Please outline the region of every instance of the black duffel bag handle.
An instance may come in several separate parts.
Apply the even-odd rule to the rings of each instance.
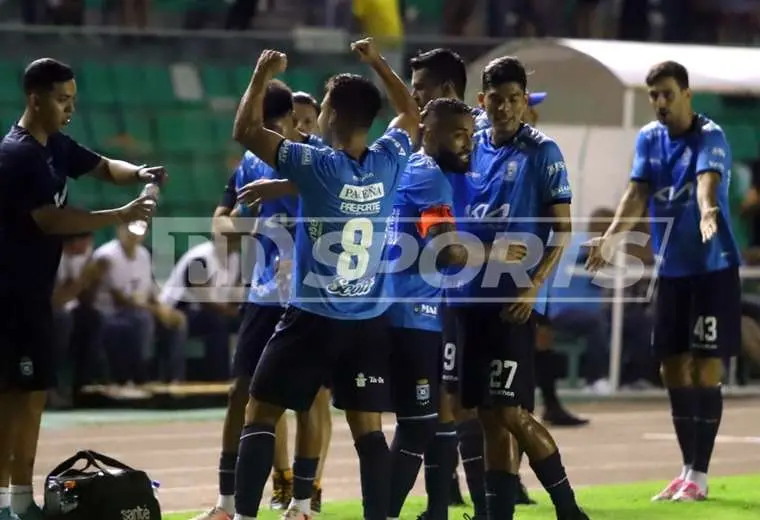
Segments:
[[[71,457],[62,462],[52,470],[48,476],[48,479],[53,478],[59,478],[69,471],[73,469],[73,467],[78,461],[83,460],[88,461],[83,471],[93,466],[101,471],[104,475],[112,476],[106,467],[110,467],[126,471],[135,471],[134,469],[117,460],[92,450],[81,450]]]

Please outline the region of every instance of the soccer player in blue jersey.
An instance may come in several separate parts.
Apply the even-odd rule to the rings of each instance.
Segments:
[[[42,512],[33,500],[32,481],[42,411],[45,405],[47,388],[55,388],[55,380],[52,295],[62,251],[63,236],[90,232],[136,220],[144,220],[153,213],[154,201],[149,197],[141,197],[121,208],[98,211],[89,211],[68,206],[67,179],[88,175],[109,183],[123,185],[161,180],[166,175],[162,167],[146,167],[106,158],[84,147],[62,132],[74,114],[77,90],[72,68],[58,61],[47,58],[34,61],[24,70],[23,85],[26,101],[25,111],[0,142],[0,249],[5,253],[0,256],[0,407],[3,425],[0,432],[0,519],[35,520],[42,518]]]
[[[526,453],[535,472],[553,500],[559,520],[578,520],[588,518],[577,505],[555,442],[547,431],[532,415],[534,386],[533,380],[534,326],[531,316],[538,289],[554,268],[569,237],[571,192],[563,157],[555,142],[521,121],[528,102],[526,69],[515,57],[504,57],[491,61],[483,70],[480,100],[491,123],[491,128],[475,134],[471,173],[452,178],[457,229],[473,234],[488,245],[512,234],[524,234],[543,245],[541,253],[531,251],[526,262],[533,262],[525,271],[505,271],[491,262],[475,272],[463,270],[457,284],[446,291],[447,303],[452,306],[456,321],[457,344],[461,349],[460,396],[464,407],[477,407],[484,430],[486,450],[488,518],[508,519],[513,517],[517,490],[520,449]],[[547,243],[552,230],[555,236],[552,247]]]
[[[486,507],[484,479],[485,472],[483,460],[483,437],[482,430],[475,411],[462,409],[456,397],[458,390],[458,381],[453,320],[444,304],[440,308],[443,324],[443,338],[445,359],[443,363],[440,414],[439,420],[443,425],[455,421],[457,425],[458,448],[462,459],[467,483],[476,516],[485,515]],[[412,94],[421,109],[434,99],[443,98],[464,99],[466,88],[467,72],[464,60],[454,51],[444,48],[437,48],[414,56],[410,61],[410,67],[412,71]],[[459,487],[457,473],[453,470],[449,498],[452,505],[464,505]],[[437,459],[447,449],[448,439],[443,436],[436,436],[430,448],[433,460]],[[474,117],[482,113],[482,108],[470,108]],[[430,503],[437,502],[439,493],[428,499]],[[431,463],[430,472],[436,472],[435,463]],[[436,447],[439,440],[442,444]]]
[[[420,249],[441,233],[444,226],[453,223],[453,196],[451,186],[444,173],[463,174],[468,170],[474,122],[470,107],[456,99],[439,98],[427,103],[423,117],[422,149],[412,156],[400,181],[388,235],[388,256],[392,266],[390,279],[394,301],[388,312],[393,346],[391,358],[392,411],[396,414],[397,425],[391,449],[393,460],[389,518],[399,518],[405,499],[415,482],[424,453],[426,489],[429,503],[426,518],[446,519],[449,502],[450,476],[456,465],[456,429],[453,417],[447,409],[439,422],[438,413],[440,399],[439,384],[442,365],[442,326],[439,311],[442,290],[426,281],[421,274],[418,260],[396,273],[397,267],[405,265],[403,238],[414,237]],[[422,89],[419,81],[414,88],[418,92]]]
[[[257,246],[252,252],[254,256],[248,300],[242,307],[242,320],[233,361],[233,382],[222,433],[222,450],[219,466],[219,497],[215,507],[195,520],[225,520],[234,514],[235,466],[250,382],[267,341],[271,336],[287,302],[283,295],[278,268],[287,265],[292,254],[292,246],[298,202],[295,197],[263,202],[255,207],[253,212],[246,206],[237,205],[237,191],[248,184],[263,179],[279,178],[277,172],[250,152],[246,152],[226,188],[220,207],[215,214],[217,221],[226,214],[236,217],[256,217],[258,224],[253,231]],[[315,146],[323,146],[322,140],[315,136],[300,133],[295,129],[294,102],[291,90],[278,79],[268,82],[263,102],[263,116],[266,127],[279,132],[296,141]],[[287,447],[287,423],[283,416],[276,427],[277,441],[273,469],[273,493],[270,508],[277,510],[287,508],[293,495],[293,479]],[[329,397],[323,389],[316,399],[311,421],[320,429],[329,408]],[[300,432],[304,442],[311,444],[322,442],[311,428]],[[235,221],[220,224],[231,233],[241,232]]]
[[[345,409],[360,461],[364,519],[387,520],[390,458],[381,423],[381,412],[389,408],[387,322],[383,316],[387,308],[381,265],[385,230],[399,178],[411,154],[420,119],[418,107],[405,86],[380,55],[371,39],[352,43],[352,49],[373,68],[383,82],[397,115],[384,135],[368,148],[366,136],[381,106],[380,94],[372,82],[360,76],[342,73],[329,80],[319,119],[321,133],[331,147],[322,149],[284,139],[261,124],[261,100],[265,83],[286,68],[286,55],[273,51],[263,51],[235,119],[234,138],[288,180],[259,183],[241,191],[241,201],[300,192],[301,202],[297,224],[291,301],[267,346],[253,378],[237,465],[236,520],[255,519],[272,457],[274,425],[285,409],[295,409],[302,421],[321,385],[331,380],[336,406]],[[312,518],[308,501],[296,500],[286,518],[305,519]],[[314,477],[320,452],[316,450],[293,471]]]
[[[697,501],[707,497],[707,472],[722,415],[721,385],[724,360],[739,353],[741,320],[739,265],[740,255],[730,224],[728,193],[731,171],[731,151],[721,127],[706,117],[693,112],[687,70],[679,63],[667,61],[651,67],[646,79],[657,120],[643,127],[638,135],[630,181],[611,225],[604,235],[593,240],[587,266],[597,270],[609,256],[612,237],[631,229],[649,206],[649,214],[658,220],[651,223],[654,254],[660,255],[653,341],[654,352],[660,357],[662,379],[669,392],[674,427],[683,458],[683,471],[654,500]]]

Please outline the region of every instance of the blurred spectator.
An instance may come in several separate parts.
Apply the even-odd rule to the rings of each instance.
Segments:
[[[559,283],[568,268],[573,266],[572,261],[577,262],[577,267],[581,268],[586,259],[583,254],[569,262],[562,260],[551,283],[550,297],[547,312],[556,333],[578,339],[584,339],[587,347],[584,357],[583,372],[590,390],[596,393],[604,394],[610,391],[609,383],[607,379],[609,362],[609,309],[602,303],[603,289],[594,283],[591,277],[581,275],[574,275],[569,278],[569,283]],[[589,230],[590,235],[597,235],[605,231],[613,214],[610,209],[599,209],[593,212]],[[591,237],[582,232],[575,232],[569,249],[576,252],[582,243]]]
[[[122,11],[122,23],[125,27],[142,29],[146,28],[149,24],[151,5],[151,0],[120,0]]]
[[[477,5],[477,2],[470,0],[444,0],[443,11],[443,33],[448,36],[462,36],[466,26],[471,19]]]
[[[622,40],[639,41],[645,41],[649,40],[651,29],[649,15],[649,0],[622,0],[622,4],[618,22],[618,39]],[[681,23],[681,18],[675,18],[676,23]]]
[[[258,0],[232,0],[231,2],[228,0],[231,4],[227,12],[225,20],[225,29],[230,30],[245,30],[249,29],[256,13]]]
[[[20,3],[22,21],[27,24],[81,25],[84,23],[84,17],[85,5],[84,0],[21,0]]]
[[[122,395],[132,397],[143,397],[148,395],[136,388],[134,384],[158,380],[171,383],[183,381],[185,373],[185,348],[187,332],[185,317],[181,312],[157,302],[150,254],[142,243],[143,238],[129,232],[125,224],[118,228],[118,238],[104,244],[95,251],[93,258],[107,262],[106,272],[98,287],[96,307],[103,317],[101,343],[108,354],[110,374]]]
[[[96,336],[92,325],[97,323],[97,317],[93,315],[91,308],[80,301],[105,272],[103,263],[90,261],[92,253],[92,236],[88,234],[70,236],[65,239],[53,297],[55,337],[56,341],[54,352],[58,368],[58,385],[49,395],[51,406],[58,408],[71,406],[74,396],[74,390],[86,384],[86,380],[93,377],[97,354],[93,340]]]
[[[236,331],[238,324],[238,302],[241,296],[237,290],[240,285],[240,238],[231,234],[229,240],[223,236],[215,235],[212,240],[200,244],[190,249],[180,258],[163,287],[159,299],[160,304],[176,309],[185,315],[188,326],[189,336],[203,338],[205,348],[204,365],[206,371],[201,380],[212,381],[227,381],[230,377],[230,335]]]

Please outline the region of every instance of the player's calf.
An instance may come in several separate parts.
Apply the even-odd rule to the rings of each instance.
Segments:
[[[550,433],[528,412],[519,406],[500,407],[490,412],[481,411],[480,415],[483,422],[487,439],[491,428],[490,423],[497,422],[516,438],[518,444],[526,454],[537,477],[550,496],[557,512],[558,520],[585,518],[576,501],[574,493],[564,468],[558,448]],[[486,451],[487,467],[490,466],[491,453]],[[519,450],[517,462],[519,468]],[[486,418],[490,426],[486,426]]]
[[[386,520],[387,516],[391,467],[388,446],[382,428],[381,413],[345,410],[346,418],[350,428],[359,460],[363,502],[365,520]]]
[[[13,512],[23,518],[27,513],[31,519],[40,509],[34,504],[32,483],[42,415],[46,400],[46,391],[36,391],[23,394],[19,398],[20,407],[16,416],[17,424],[13,446],[13,458],[11,468],[11,486],[10,490],[11,508]]]
[[[687,476],[692,467],[695,453],[695,439],[697,395],[693,386],[693,377],[694,367],[691,355],[686,353],[664,357],[660,369],[662,381],[668,392],[671,408],[671,415],[675,433],[682,456],[682,468],[679,474],[659,493],[652,498],[652,501],[671,500],[683,486]]]
[[[459,450],[467,484],[473,505],[474,513],[476,517],[486,516],[485,464],[484,457],[484,438],[483,429],[475,412],[471,410],[466,410],[458,413],[457,433],[459,444]]]
[[[270,503],[270,509],[275,510],[283,510],[287,509],[293,496],[293,472],[290,466],[290,460],[288,452],[288,435],[287,420],[284,413],[277,422],[275,429],[275,446],[272,476],[272,483],[273,487],[272,496]]]
[[[320,453],[322,449],[322,425],[324,401],[315,399],[308,411],[297,413],[297,427],[295,453],[293,468],[293,479],[292,498],[289,509],[290,512],[299,512],[306,515],[311,515],[311,500],[319,462]]]
[[[694,434],[692,463],[684,478],[683,486],[674,494],[672,499],[678,501],[696,501],[706,499],[708,490],[707,474],[722,416],[723,404],[721,385],[723,374],[723,364],[720,358],[698,358],[694,358],[694,368],[693,409],[694,413],[693,430]]]
[[[416,480],[425,453],[435,436],[438,425],[438,419],[437,415],[426,417],[397,417],[397,424],[393,440],[390,448],[391,454],[391,484],[389,514],[389,518],[398,518],[407,497]]]

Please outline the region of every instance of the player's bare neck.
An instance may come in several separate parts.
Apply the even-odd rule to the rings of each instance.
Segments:
[[[47,146],[48,137],[48,133],[44,130],[42,125],[36,121],[34,117],[26,110],[18,122],[19,126],[26,129],[28,133],[44,146]]]
[[[520,128],[519,126],[513,130],[512,129],[503,131],[493,131],[491,135],[491,144],[495,147],[500,147],[505,145],[512,141],[518,132]]]
[[[672,125],[668,125],[668,134],[670,138],[678,138],[682,137],[690,131],[691,131],[695,123],[696,115],[692,113],[687,117],[682,118],[678,121],[674,121]]]
[[[341,150],[350,157],[358,161],[361,159],[367,149],[367,145],[366,134],[359,134],[355,133],[352,134],[342,136],[337,134],[333,140],[333,148],[337,150]]]

